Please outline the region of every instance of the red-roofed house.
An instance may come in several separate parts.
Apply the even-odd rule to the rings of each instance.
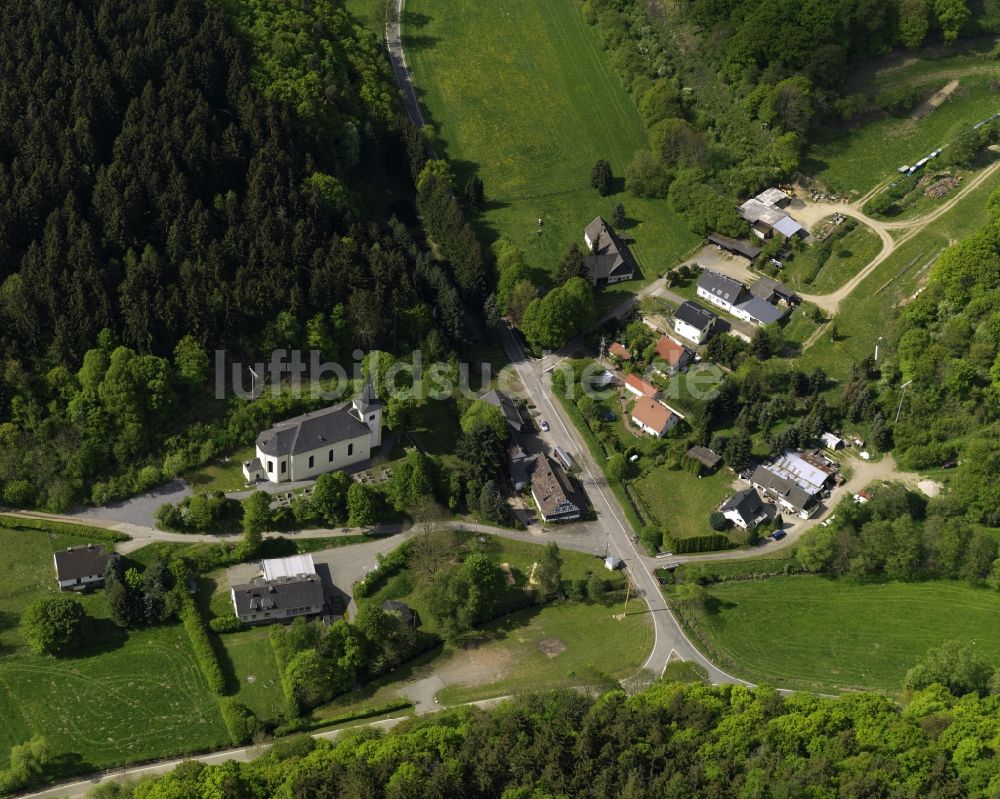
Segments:
[[[631,416],[633,422],[645,432],[649,434],[661,437],[683,419],[682,415],[665,405],[647,397],[640,397],[634,405]]]
[[[613,342],[608,348],[609,355],[621,361],[628,361],[632,358],[630,351],[619,342]]]
[[[654,364],[654,369],[668,377],[673,375],[682,370],[694,359],[694,352],[688,348],[665,335],[660,338],[655,347]]]
[[[634,374],[630,374],[625,377],[624,386],[631,393],[638,397],[644,397],[650,399],[655,399],[659,394],[659,390],[653,385]]]

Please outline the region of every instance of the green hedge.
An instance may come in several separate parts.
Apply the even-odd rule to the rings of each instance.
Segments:
[[[239,632],[245,629],[246,627],[235,614],[228,614],[226,615],[214,618],[209,623],[209,627],[211,631],[217,634],[223,634]]]
[[[366,576],[364,580],[358,581],[354,587],[354,594],[356,598],[362,598],[370,596],[382,587],[388,579],[401,571],[407,565],[409,548],[405,542],[386,555],[378,557],[377,568]]]
[[[237,745],[246,743],[252,740],[261,729],[261,724],[250,709],[232,697],[227,697],[220,698],[220,707],[223,719],[232,744]]]
[[[273,731],[276,737],[311,731],[347,722],[374,717],[401,710],[413,708],[413,703],[407,700],[396,700],[385,704],[357,711],[337,717],[322,719],[298,719],[279,726]]]
[[[131,537],[123,533],[93,526],[43,519],[37,519],[0,514],[0,526],[8,529],[25,531],[34,530],[59,533],[85,539],[109,543],[117,543],[131,540]]]
[[[225,680],[216,654],[202,617],[194,601],[190,596],[185,596],[183,603],[180,616],[191,643],[200,668],[211,691],[220,696],[225,693]]]
[[[675,539],[671,537],[665,538],[664,545],[668,551],[678,554],[682,554],[723,550],[737,547],[727,536],[720,534],[709,534],[698,536]]]

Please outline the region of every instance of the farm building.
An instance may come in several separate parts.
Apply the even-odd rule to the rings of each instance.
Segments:
[[[770,277],[762,277],[749,286],[749,291],[753,296],[772,304],[792,307],[798,304],[802,300],[792,290]]]
[[[714,233],[707,237],[708,243],[713,245],[726,252],[743,257],[752,262],[760,255],[761,249],[756,247],[745,241],[724,236],[720,234]]]
[[[722,458],[712,450],[700,445],[694,445],[686,452],[686,456],[698,461],[706,471],[711,472],[715,470],[722,462]]]
[[[731,309],[732,315],[757,326],[763,326],[780,321],[787,312],[758,297],[750,297]]]
[[[633,258],[626,245],[602,217],[597,217],[585,228],[584,237],[589,253],[584,259],[591,283],[598,287],[632,279],[635,269]]]
[[[788,195],[778,189],[771,188],[762,192],[752,199],[746,201],[738,209],[742,218],[750,223],[753,233],[761,239],[767,239],[776,232],[786,240],[793,237],[805,238],[809,232],[793,218],[782,210],[790,201]]]

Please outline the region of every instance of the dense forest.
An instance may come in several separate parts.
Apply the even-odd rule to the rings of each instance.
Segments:
[[[168,775],[144,779],[137,785],[104,785],[89,794],[94,799],[162,799],[169,797],[281,797],[285,799],[483,797],[510,799],[693,797],[764,799],[772,797],[923,797],[933,799],[994,795],[1000,774],[994,748],[1000,699],[970,694],[957,698],[937,684],[913,693],[904,708],[877,694],[855,693],[831,700],[802,694],[784,697],[773,689],[660,683],[630,698],[618,689],[595,699],[574,691],[522,696],[489,711],[466,708],[412,720],[387,734],[369,728],[347,732],[332,742],[300,737],[277,741],[270,753],[249,763],[183,764]]]
[[[290,3],[268,0],[221,4],[204,0],[12,1],[0,7],[0,294],[0,488],[3,503],[63,508],[83,498],[103,500],[145,488],[243,437],[252,424],[235,423],[213,441],[205,434],[171,462],[163,445],[205,414],[210,350],[223,346],[234,358],[286,346],[322,350],[324,357],[348,362],[352,348],[423,346],[442,357],[462,338],[464,302],[481,303],[486,275],[445,177],[422,193],[421,203],[449,214],[440,249],[462,236],[462,259],[433,262],[393,213],[415,224],[416,178],[426,161],[419,137],[396,117],[394,86],[377,37],[350,17],[339,0]]]
[[[865,115],[909,110],[935,88],[927,85],[882,91],[876,87],[852,92],[848,84],[857,62],[886,54],[892,49],[953,42],[959,37],[1000,31],[1000,13],[992,3],[970,4],[963,0],[843,0],[839,2],[760,2],[756,0],[698,0],[674,4],[652,0],[586,0],[583,12],[598,32],[620,77],[635,99],[650,133],[651,150],[639,152],[625,172],[627,189],[636,195],[668,197],[676,211],[701,235],[714,229],[734,235],[746,230],[733,208],[735,199],[751,196],[767,185],[792,175],[801,165],[815,128]]]

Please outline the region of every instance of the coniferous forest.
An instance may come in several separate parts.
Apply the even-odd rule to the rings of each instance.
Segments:
[[[348,15],[338,0],[303,4],[258,0],[238,4],[229,16],[223,5],[203,0],[11,1],[0,7],[0,363],[0,502],[62,509],[79,500],[103,501],[148,487],[233,444],[260,419],[193,442],[176,440],[202,413],[212,349],[224,346],[231,357],[254,355],[279,347],[319,348],[328,359],[348,359],[353,348],[421,346],[445,355],[461,333],[462,303],[482,290],[483,275],[454,281],[446,265],[431,265],[394,213],[414,224],[415,178],[425,159],[419,140],[396,116],[394,86],[377,37]]]

